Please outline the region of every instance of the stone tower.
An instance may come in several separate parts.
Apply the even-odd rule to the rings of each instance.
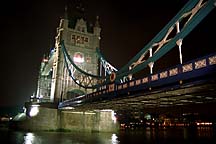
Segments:
[[[100,18],[96,17],[96,21],[94,25],[88,23],[84,18],[80,17],[74,17],[70,19],[66,14],[65,18],[60,20],[59,28],[58,26],[57,31],[57,35],[55,39],[55,56],[53,60],[52,73],[51,89],[50,96],[50,101],[59,102],[63,100],[69,99],[75,96],[80,94],[89,92],[88,90],[78,86],[73,81],[70,77],[64,62],[64,58],[61,47],[60,43],[63,39],[65,47],[71,58],[77,66],[86,72],[96,75],[98,74],[98,58],[96,52],[96,48],[99,48],[100,40],[100,35],[101,29],[99,23],[99,19]]]

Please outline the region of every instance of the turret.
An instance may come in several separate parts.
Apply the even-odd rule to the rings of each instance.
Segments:
[[[94,29],[94,33],[95,35],[100,36],[101,28],[100,29],[99,19],[99,15],[98,17],[97,15],[95,24]],[[98,37],[99,39],[101,38],[99,37]]]
[[[40,69],[40,73],[43,71],[44,67],[48,61],[48,58],[44,55],[42,60],[41,63]]]

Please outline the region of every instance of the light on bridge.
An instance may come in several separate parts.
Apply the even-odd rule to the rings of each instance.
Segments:
[[[29,113],[29,116],[32,117],[36,116],[39,112],[39,107],[38,109],[39,105],[32,105]]]
[[[48,59],[44,58],[43,61],[44,62],[48,62]]]

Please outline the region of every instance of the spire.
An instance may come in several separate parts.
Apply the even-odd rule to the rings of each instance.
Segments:
[[[68,19],[68,8],[66,4],[65,6],[65,10],[64,19]]]
[[[99,20],[99,16],[96,16],[95,28],[96,27],[100,27]]]
[[[94,35],[95,33],[98,37],[99,40],[100,38],[100,34],[101,30],[99,22],[99,16],[96,16],[96,20],[94,28]]]
[[[76,5],[75,10],[76,15],[81,18],[85,18],[85,9],[82,3],[80,2],[82,1],[77,1]]]

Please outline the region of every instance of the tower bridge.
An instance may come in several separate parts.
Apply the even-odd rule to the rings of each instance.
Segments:
[[[99,22],[99,17],[96,17],[95,25],[91,28],[88,24],[82,17],[78,18],[73,18],[69,20],[66,13],[65,19],[61,19],[57,32],[55,46],[48,58],[44,58],[41,64],[41,69],[39,75],[37,94],[36,97],[41,98],[41,100],[58,103],[75,97],[82,94],[88,94],[100,90],[100,87],[114,81],[117,83],[122,83],[131,80],[135,74],[149,67],[151,75],[153,72],[154,63],[167,53],[177,45],[179,49],[179,60],[181,65],[183,63],[182,52],[182,47],[181,49],[183,39],[209,14],[215,7],[215,0],[210,0],[206,1],[202,0],[196,0],[194,1],[189,1],[163,29],[136,55],[124,66],[118,70],[113,66],[104,58],[99,49],[100,45],[100,34],[101,30]]]
[[[97,17],[94,26],[90,26],[82,17],[69,19],[66,17],[60,20],[60,22],[55,39],[55,46],[48,57],[44,57],[39,74],[38,87],[36,97],[39,101],[30,103],[41,105],[46,102],[58,104],[58,108],[61,112],[61,117],[64,121],[60,120],[61,124],[66,122],[67,117],[73,118],[67,113],[74,113],[74,109],[82,111],[97,110],[97,112],[90,114],[102,113],[108,109],[118,110],[127,109],[143,110],[148,109],[159,109],[177,107],[182,107],[190,105],[198,105],[215,102],[216,98],[215,92],[216,88],[215,82],[216,62],[216,52],[188,62],[183,62],[182,48],[183,40],[215,7],[216,3],[215,0],[190,0],[185,5],[167,25],[138,53],[125,65],[119,70],[104,58],[100,51],[100,36],[101,28],[99,24],[99,17]],[[173,49],[177,45],[179,52],[179,65],[153,73],[154,63],[158,61]],[[149,69],[150,73],[140,78],[134,78],[133,75],[145,69]],[[72,108],[72,111],[64,110],[68,108]],[[83,111],[83,118],[87,118]],[[93,118],[98,120],[98,116]]]

